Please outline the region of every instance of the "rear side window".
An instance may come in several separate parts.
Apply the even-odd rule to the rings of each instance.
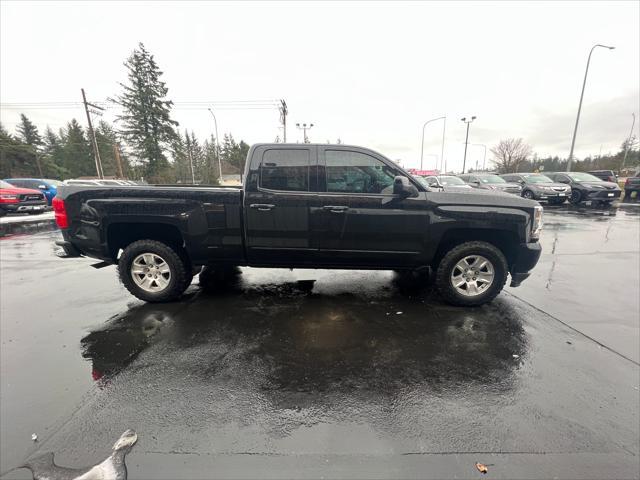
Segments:
[[[264,153],[260,170],[260,187],[268,189],[286,191],[309,191],[309,179],[310,151],[306,149],[270,149]]]
[[[381,161],[369,155],[355,151],[325,150],[327,192],[389,194],[393,194],[393,184],[396,173],[393,169]]]

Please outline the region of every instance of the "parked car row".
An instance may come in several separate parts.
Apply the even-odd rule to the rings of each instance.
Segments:
[[[22,213],[37,214],[46,211],[52,204],[53,199],[57,194],[58,187],[65,185],[106,186],[127,186],[140,185],[141,183],[128,180],[122,180],[102,179],[98,180],[86,179],[72,179],[63,181],[48,179],[26,178],[10,178],[0,181],[0,217],[10,213]]]
[[[444,175],[424,177],[421,181],[430,188],[435,188],[447,191],[461,191],[472,188],[515,194],[532,200],[545,201],[551,205],[563,204],[567,199],[572,203],[577,204],[584,201],[594,201],[609,203],[620,197],[621,190],[615,181],[606,180],[616,176],[611,170],[593,172],[600,175],[599,177],[585,172],[558,172],[532,173],[517,173],[500,175],[488,173],[479,173],[456,175]],[[632,191],[640,189],[640,182],[630,178],[626,183]]]

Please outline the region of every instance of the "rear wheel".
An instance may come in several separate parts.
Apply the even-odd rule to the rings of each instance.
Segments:
[[[475,306],[484,304],[494,299],[503,288],[507,278],[508,268],[506,259],[500,250],[490,243],[479,241],[471,241],[459,245],[450,250],[442,259],[438,265],[435,282],[437,288],[445,300],[453,305],[466,306]]]
[[[188,286],[192,278],[192,273],[185,255],[181,255],[178,251],[165,243],[154,240],[140,240],[132,243],[125,248],[118,262],[118,268],[120,279],[129,292],[140,299],[149,302],[165,302],[179,298]]]

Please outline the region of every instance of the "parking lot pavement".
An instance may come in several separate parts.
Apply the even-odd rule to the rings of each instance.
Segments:
[[[545,208],[544,230],[542,238],[543,254],[531,277],[518,288],[510,289],[511,293],[550,314],[624,356],[636,362],[640,362],[640,239],[640,204],[622,204],[619,208],[599,208],[590,206]]]
[[[19,223],[36,223],[40,221],[47,220],[54,220],[54,211],[47,211],[37,215],[21,214],[11,214],[1,217],[0,218],[0,225],[4,224]]]
[[[56,259],[51,222],[4,228],[0,241],[1,411],[1,471],[5,472],[36,452],[54,451],[57,465],[81,467],[106,458],[115,439],[128,427],[137,430],[139,441],[127,458],[129,478],[298,477],[361,477],[480,478],[474,462],[485,463],[492,478],[638,478],[639,472],[639,368],[623,337],[638,334],[637,269],[621,268],[621,258],[637,263],[637,230],[640,218],[628,210],[613,212],[567,208],[547,212],[542,263],[523,287],[508,290],[490,305],[479,308],[458,308],[444,305],[433,291],[406,284],[389,272],[329,271],[244,269],[219,288],[207,293],[194,284],[183,301],[164,305],[141,304],[118,285],[113,267],[93,270],[88,259]],[[597,295],[585,264],[592,265],[602,278],[602,295]],[[27,470],[15,470],[6,478],[30,478]],[[601,304],[613,304],[613,314],[605,318]],[[619,270],[613,275],[608,260]]]

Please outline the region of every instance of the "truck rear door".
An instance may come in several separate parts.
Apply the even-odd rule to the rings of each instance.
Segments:
[[[314,264],[317,246],[313,245],[310,223],[310,207],[317,198],[317,158],[316,147],[310,145],[290,146],[265,145],[257,148],[253,153],[251,161],[251,172],[247,179],[244,202],[247,256],[250,265],[265,265],[276,264],[281,266]]]

